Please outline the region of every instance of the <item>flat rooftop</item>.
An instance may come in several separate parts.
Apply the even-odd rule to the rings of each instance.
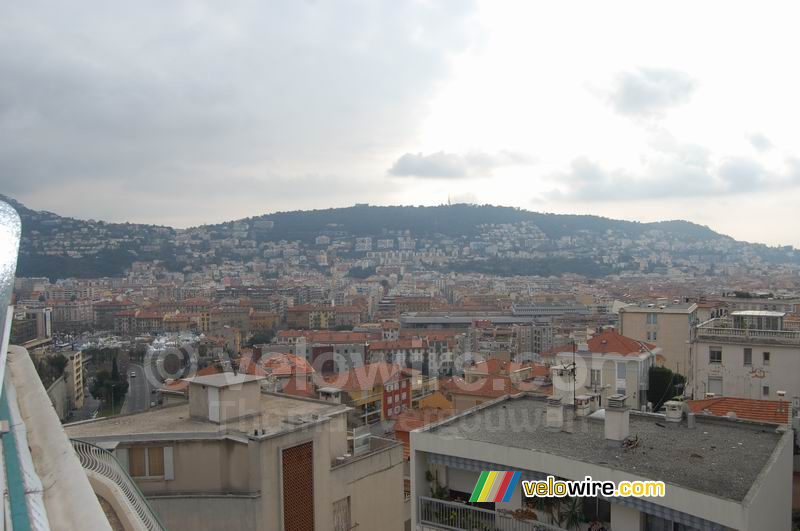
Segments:
[[[264,380],[266,376],[261,376],[238,373],[238,374],[222,372],[210,375],[199,376],[185,379],[191,383],[205,385],[211,387],[225,387],[237,385],[250,382]]]
[[[646,302],[642,302],[625,306],[621,309],[626,312],[649,313],[689,313],[697,308],[697,304],[693,302],[663,302],[650,301]]]
[[[498,401],[481,409],[459,415],[423,430],[443,438],[458,438],[510,447],[529,449],[623,471],[639,476],[738,501],[742,500],[771,456],[782,435],[773,425],[696,417],[696,427],[690,430],[685,423],[667,423],[661,416],[630,413],[630,436],[639,436],[639,446],[631,451],[623,449],[620,442],[605,439],[603,419],[576,418],[573,433],[550,431],[544,427],[546,404],[544,399],[523,395]],[[572,410],[566,409],[566,417]]]
[[[328,417],[345,411],[349,408],[343,405],[299,398],[262,393],[260,399],[260,414],[221,424],[189,417],[189,403],[153,409],[140,413],[106,418],[65,425],[64,428],[69,438],[100,440],[154,440],[172,438],[201,438],[206,437],[215,438],[227,435],[253,436],[254,430],[259,429],[259,437],[268,437],[292,430],[317,421],[313,416]]]

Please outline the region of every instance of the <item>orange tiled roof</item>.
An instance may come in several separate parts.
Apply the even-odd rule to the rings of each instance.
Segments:
[[[402,373],[403,367],[400,365],[382,362],[378,362],[358,367],[346,373],[324,377],[325,385],[345,390],[369,390],[378,385],[384,385],[391,382],[398,381],[404,377]]]
[[[692,400],[687,402],[691,410],[696,413],[707,411],[711,414],[717,416],[727,416],[729,412],[733,412],[737,418],[756,421],[784,424],[789,423],[789,413],[792,405],[786,401],[761,400],[730,397],[717,397],[708,399]]]
[[[648,349],[655,349],[656,345],[640,342],[620,334],[614,329],[607,329],[602,332],[592,337],[588,342],[589,350],[593,353],[612,353],[624,355],[640,354],[645,346]]]

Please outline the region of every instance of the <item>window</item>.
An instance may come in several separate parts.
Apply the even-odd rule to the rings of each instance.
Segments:
[[[133,477],[163,477],[169,480],[174,479],[172,456],[173,447],[147,447],[139,446],[130,448],[120,457],[123,462],[127,459],[129,474]]]
[[[723,396],[723,379],[720,377],[709,377],[708,382],[707,391],[714,394],[716,396]]]
[[[766,366],[770,365],[770,352],[763,352],[763,365]]]
[[[617,379],[621,379],[621,380],[626,378],[626,363],[624,362],[618,362],[616,366],[617,372]]]
[[[752,364],[752,349],[750,348],[744,348],[744,357],[743,364],[746,366],[751,366]]]
[[[393,397],[391,395],[387,397],[387,404],[391,405],[392,403],[392,399]]]
[[[709,349],[709,363],[722,363],[722,349],[719,347],[713,347]]]
[[[770,391],[770,387],[765,385],[766,386],[762,386],[762,395],[765,397],[769,397]]]
[[[657,314],[655,313],[648,313],[647,316],[647,321],[646,319],[647,324],[657,324]]]
[[[406,400],[407,396],[407,394],[408,393],[404,392],[402,394],[402,400]]]
[[[164,453],[162,448],[148,448],[148,476],[164,476]]]
[[[650,341],[656,341],[657,339],[657,332],[653,331],[651,332],[647,332],[647,340]]]
[[[333,503],[334,531],[350,531],[351,527],[351,523],[350,496],[344,498]]]
[[[146,476],[146,449],[143,447],[133,447],[129,449],[129,472],[132,477],[137,477]]]
[[[590,385],[593,387],[597,387],[601,386],[601,369],[591,369],[590,374]]]

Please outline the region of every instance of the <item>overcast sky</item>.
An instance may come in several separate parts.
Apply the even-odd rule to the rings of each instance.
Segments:
[[[673,2],[657,6],[642,2],[377,1],[163,2],[43,2],[28,0],[4,4],[0,21],[0,191],[36,208],[83,218],[160,223],[182,227],[282,210],[346,206],[360,201],[375,204],[441,204],[451,200],[516,206],[537,211],[596,214],[633,220],[689,219],[740,239],[800,246],[800,123],[797,14],[791,3]]]

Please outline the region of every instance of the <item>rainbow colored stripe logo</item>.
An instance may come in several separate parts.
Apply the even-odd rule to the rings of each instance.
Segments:
[[[469,502],[509,502],[520,476],[520,472],[502,471],[482,471],[474,490],[470,498]]]

